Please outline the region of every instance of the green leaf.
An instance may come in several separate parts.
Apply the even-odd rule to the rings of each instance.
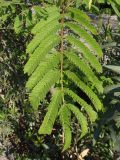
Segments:
[[[36,35],[33,39],[28,45],[26,51],[28,53],[33,53],[40,43],[42,43],[42,41],[51,35],[55,34],[53,33],[57,33],[57,32],[60,28],[60,23],[59,25],[58,21],[54,20],[55,21],[49,21],[51,22],[47,24],[49,25],[43,27],[42,29],[41,27],[41,32]],[[41,33],[42,31],[42,35]]]
[[[69,60],[70,61],[83,72],[83,75],[84,73],[89,80],[90,81],[92,82],[92,86],[93,84],[99,92],[102,93],[103,93],[103,89],[102,84],[95,75],[92,71],[88,66],[88,65],[85,64],[83,60],[82,60],[77,56],[78,55],[73,52],[69,52],[65,53],[65,55]]]
[[[28,45],[26,50],[30,57],[24,68],[24,73],[28,74],[29,78],[26,84],[26,86],[29,92],[29,100],[34,110],[38,109],[39,105],[43,104],[47,98],[46,96],[48,93],[51,94],[51,87],[55,90],[49,103],[48,99],[48,110],[45,116],[42,124],[39,130],[39,134],[46,134],[50,135],[53,129],[54,123],[58,117],[63,128],[64,142],[64,146],[63,151],[67,150],[70,147],[72,138],[72,130],[70,125],[72,120],[71,113],[73,113],[73,116],[77,118],[78,122],[81,126],[81,138],[88,132],[88,124],[87,120],[93,123],[97,118],[97,111],[102,110],[102,105],[98,97],[97,93],[103,93],[103,89],[102,84],[98,77],[98,73],[102,72],[102,67],[98,59],[102,57],[103,53],[99,45],[96,41],[91,34],[96,34],[96,29],[91,25],[90,18],[83,12],[78,9],[72,8],[68,8],[66,18],[61,11],[61,7],[55,6],[51,3],[47,4],[49,5],[44,5],[40,10],[39,6],[36,11],[41,17],[40,21],[34,26],[32,30],[33,38]],[[78,88],[86,94],[90,100],[89,104],[84,98],[81,98],[81,95],[77,95],[75,89]],[[74,89],[72,86],[73,91],[69,88],[71,88],[70,84],[77,85]],[[73,73],[77,68],[77,75]],[[35,19],[38,16],[33,15]],[[78,109],[74,104],[78,105]],[[83,77],[80,77],[82,73]]]
[[[68,110],[68,105],[63,105],[65,106],[61,106],[60,113],[59,112],[60,120],[61,124],[62,124],[64,136],[64,141],[65,139],[63,151],[67,150],[70,146],[71,144],[72,137],[70,124],[71,114],[69,108]]]
[[[98,97],[97,96],[91,89],[90,87],[85,84],[85,83],[80,80],[76,74],[70,71],[66,71],[65,73],[69,79],[73,81],[85,94],[86,92],[86,94],[90,99],[94,105],[97,111],[102,109],[102,104]]]
[[[90,48],[88,48],[83,44],[85,43],[83,43],[77,39],[72,36],[67,36],[66,39],[74,46],[79,50],[77,51],[80,51],[85,58],[90,64],[97,72],[102,72],[102,67],[98,60],[89,49]]]
[[[84,39],[87,44],[87,45],[94,53],[100,57],[104,56],[103,55],[102,51],[100,47],[93,37],[89,34],[88,35],[87,31],[83,30],[85,29],[79,28],[81,27],[73,23],[69,22],[67,22],[66,25],[68,27],[75,33],[79,35],[82,39]]]
[[[52,99],[48,107],[48,110],[45,116],[41,126],[40,127],[39,131],[37,132],[40,134],[46,134],[50,135],[52,131],[53,127],[54,124],[58,114],[58,111],[61,105],[62,101],[62,97],[61,92],[60,90],[56,90],[53,95],[52,98]]]
[[[118,7],[118,3],[114,2],[111,0],[109,0],[113,9],[119,18],[120,16],[120,12],[118,8],[120,7],[119,5]]]
[[[31,56],[27,63],[26,64],[24,68],[24,73],[28,73],[28,75],[32,74],[33,72],[39,64],[45,57],[47,53],[49,53],[52,49],[53,48],[57,45],[60,40],[59,36],[53,34],[53,35],[48,36],[47,38],[43,40],[41,44],[37,48]]]
[[[33,73],[29,79],[26,84],[26,87],[30,90],[34,87],[35,87],[36,84],[44,77],[47,72],[55,68],[60,61],[60,53],[55,53],[46,58],[46,60],[40,63],[40,64]]]
[[[47,73],[46,74],[42,80],[40,81],[39,82],[33,89],[29,96],[29,99],[32,106],[36,109],[38,108],[40,102],[43,101],[46,95],[50,89],[60,78],[60,72],[56,70],[52,70]]]
[[[22,21],[20,16],[16,16],[14,24],[14,29],[17,34],[19,34],[21,32],[22,26]]]
[[[120,66],[110,65],[104,65],[104,67],[118,74],[120,74]]]
[[[51,21],[57,20],[58,21],[60,17],[60,13],[59,13],[57,8],[56,8],[50,12],[52,13],[50,15],[48,12],[48,18],[46,19],[42,19],[39,23],[38,22],[32,30],[32,33],[35,34],[39,33],[40,32],[41,34],[41,29],[44,28],[45,30],[45,27],[49,25]]]
[[[70,10],[72,12],[67,14],[66,13],[66,17],[77,22],[81,25],[86,29],[90,31],[92,33],[96,35],[97,33],[97,32],[93,25],[91,25],[89,18],[90,17],[86,17],[88,16],[83,12],[79,10],[76,9],[71,8]],[[77,14],[76,11],[76,10],[77,10]]]
[[[91,122],[94,122],[97,118],[97,114],[92,108],[88,103],[87,105],[87,102],[82,99],[75,93],[71,90],[69,89],[65,89],[65,94],[69,95],[73,100],[73,101],[78,103],[82,106],[80,107],[83,107],[89,116]]]
[[[110,85],[105,87],[104,90],[104,92],[105,94],[119,92],[120,94],[120,84],[115,84],[117,85],[113,84],[115,85]]]
[[[88,131],[88,125],[86,117],[83,115],[77,107],[71,104],[67,104],[68,108],[73,112],[78,121],[81,126],[81,134],[80,138],[81,138],[86,135],[86,134]]]
[[[75,16],[82,17],[82,18],[87,20],[89,22],[92,20],[85,14],[87,13],[85,13],[79,9],[73,8],[71,7],[67,10],[69,11],[75,15]]]

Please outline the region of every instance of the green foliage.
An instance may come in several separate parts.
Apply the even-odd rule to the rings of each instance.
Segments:
[[[78,40],[74,37],[70,36],[67,36],[67,40],[75,47],[77,47],[75,48],[79,50],[79,53],[80,51],[83,55],[82,56],[87,60],[94,69],[98,72],[102,72],[102,68],[100,64],[97,59],[90,51],[82,42]]]
[[[119,18],[120,16],[120,1],[118,0],[93,0],[95,1],[91,0],[93,1],[89,0],[84,0],[81,2],[78,0],[76,5],[78,6],[76,7],[80,7],[81,5],[85,5],[85,8],[88,10],[92,9],[90,10],[94,11],[98,11],[96,12],[99,13],[102,11],[100,9],[104,10],[105,13],[105,10],[109,9],[109,13],[111,13],[112,10]],[[101,6],[104,8],[100,8],[100,4]]]
[[[91,122],[94,122],[97,118],[97,112],[103,108],[101,102],[96,94],[101,94],[103,91],[101,80],[98,78],[96,73],[102,72],[102,68],[98,59],[102,57],[102,51],[95,39],[93,38],[92,34],[97,34],[96,30],[91,24],[89,17],[83,12],[77,9],[70,7],[63,9],[64,3],[61,3],[61,7],[51,6],[45,6],[45,15],[47,12],[47,18],[43,18],[36,24],[32,30],[33,38],[27,47],[27,51],[30,55],[30,57],[24,68],[24,72],[28,74],[30,77],[26,85],[29,92],[29,99],[31,104],[35,110],[43,103],[45,98],[48,93],[50,93],[51,87],[55,90],[53,94],[52,99],[48,107],[48,110],[45,116],[42,124],[39,130],[39,134],[51,134],[53,126],[57,117],[59,116],[61,124],[63,128],[64,142],[64,146],[63,150],[68,149],[71,144],[71,135],[72,137],[71,128],[71,111],[77,119],[81,127],[81,137],[85,136],[88,131],[88,123],[87,119],[84,114],[87,113]],[[70,86],[70,82],[71,83],[79,88],[88,96],[91,101],[89,104],[84,98],[80,97],[76,90],[73,91]],[[78,69],[78,74],[84,74],[84,80],[81,75],[79,76],[75,75],[74,70]],[[69,65],[66,64],[66,68],[64,63],[65,61],[69,64],[69,63],[74,66],[70,69]],[[78,105],[75,106],[76,101]],[[68,81],[68,84],[65,82]],[[66,32],[68,32],[66,36]]]
[[[60,60],[60,54],[55,53],[46,58],[46,61],[42,62],[41,63],[37,68],[29,79],[26,84],[26,87],[31,90],[32,89],[34,88],[37,83],[41,80],[46,73],[46,72],[50,71],[50,70],[55,68],[55,66],[56,68]]]
[[[110,71],[111,72],[117,75],[113,77],[110,77],[114,79],[112,80],[115,81],[114,84],[110,85],[107,85],[104,89],[104,91],[106,95],[106,99],[110,100],[109,101],[109,105],[119,111],[119,108],[118,107],[120,103],[120,98],[119,100],[120,92],[120,81],[119,83],[120,75],[120,66],[116,65],[105,65],[104,67]],[[117,114],[115,114],[115,120],[118,128],[120,128],[120,126],[118,125],[120,117],[119,118],[119,113]],[[108,113],[112,111],[108,110]],[[114,120],[114,117],[113,118]]]
[[[68,22],[68,23],[65,24],[72,30],[72,31],[80,36],[88,45],[89,49],[91,49],[98,57],[102,57],[103,53],[102,55],[102,51],[100,47],[99,48],[99,44],[94,40],[96,39],[93,39],[91,35],[88,33],[87,32],[85,29],[79,27],[79,25],[76,25],[78,24]]]
[[[81,138],[88,132],[87,121],[86,117],[80,112],[78,108],[71,104],[68,104],[68,108],[72,111],[70,112],[74,112],[73,113],[77,119],[79,123],[81,126],[81,132],[82,130]]]
[[[63,151],[64,151],[70,147],[72,139],[71,130],[70,122],[71,118],[71,113],[68,107],[69,107],[68,103],[67,105],[61,107],[60,111],[59,112],[60,121],[63,128],[64,136],[63,134],[64,138],[64,142],[65,140],[64,145]]]
[[[55,121],[58,114],[58,111],[62,103],[62,96],[60,90],[57,90],[53,95],[51,102],[48,107],[48,110],[46,115],[40,128],[38,132],[40,133],[38,134],[51,134],[53,127]]]
[[[85,14],[81,11],[77,11],[76,9],[72,8],[70,9],[70,13],[68,14],[67,15],[68,18],[73,20],[77,22],[88,30],[94,34],[97,34],[96,29],[91,25],[90,20],[86,15],[87,14]]]
[[[80,56],[77,56],[75,52],[69,52],[64,55],[68,58],[68,60],[71,62],[83,72],[90,82],[92,82],[92,83],[96,88],[98,91],[98,92],[102,93],[103,91],[102,85],[100,81],[98,79],[94,74],[91,69],[90,69],[88,65],[86,65],[86,63],[82,60],[78,57]]]
[[[74,73],[70,71],[66,71],[65,73],[70,80],[74,82],[76,86],[80,88],[84,93],[85,91],[85,93],[90,99],[94,105],[94,106],[98,112],[98,110],[101,110],[102,106],[101,107],[101,103],[99,99],[96,94],[92,91],[93,90],[82,81],[80,80],[78,76]]]
[[[104,66],[104,67],[118,74],[120,74],[120,66],[111,65],[108,65]]]
[[[104,84],[104,91],[105,95],[104,100],[104,104],[106,111],[100,117],[99,122],[98,120],[98,125],[95,131],[95,135],[96,143],[102,134],[104,134],[106,140],[108,137],[108,143],[110,146],[113,157],[112,159],[117,159],[120,155],[119,156],[120,150],[120,126],[120,102],[120,68],[119,55],[120,57],[119,51],[120,51],[119,47],[118,47],[120,43],[119,38],[119,28],[118,28],[112,32],[107,32],[108,35],[105,36],[109,37],[111,33],[111,41],[108,37],[105,42],[105,45],[103,45],[105,56],[109,56],[107,57],[109,58],[105,59],[103,67],[104,71],[104,75],[110,79],[107,83]],[[108,134],[108,135],[105,134],[109,133]]]
[[[31,7],[33,2],[35,3],[34,1],[26,2],[26,3],[20,0],[14,1],[7,1],[4,0],[0,1],[0,27],[12,30],[13,30],[13,28],[17,35],[18,34],[22,34],[20,33],[27,35],[29,32],[38,21],[40,21],[41,17],[44,18],[48,17],[47,16],[46,12],[39,6],[40,7],[36,6]],[[40,4],[41,2],[37,3]]]
[[[119,0],[81,0],[31,0],[27,1],[17,0],[0,0],[0,72],[1,74],[0,83],[0,152],[3,151],[12,159],[9,154],[13,154],[15,159],[30,159],[39,159],[43,160],[48,159],[77,159],[82,150],[91,146],[92,149],[85,159],[109,159],[117,159],[117,157],[113,157],[115,151],[119,151],[119,139],[120,118],[119,103],[120,91],[119,65],[118,61],[119,57],[119,33],[115,33],[111,28],[111,16],[110,23],[105,21],[105,26],[100,26],[99,31],[95,28],[98,17],[102,17],[101,14],[115,14],[119,16]],[[106,110],[105,114],[99,114],[100,124],[98,127],[100,133],[101,125],[103,128],[97,141],[94,145],[93,132],[97,125],[94,123],[98,116],[98,112],[102,110],[103,106],[99,97],[104,98]],[[104,65],[104,72],[108,77],[101,76],[100,80],[99,76],[102,72],[102,60],[105,64],[109,61],[108,65]],[[104,86],[112,81],[112,86],[107,86],[104,90],[106,95],[102,96],[103,91],[101,78]],[[101,45],[105,55],[104,59],[101,60],[102,54],[100,47],[96,42],[95,38]],[[115,53],[113,55],[112,60],[106,59],[106,53],[110,58],[112,51],[117,53],[114,61]],[[30,57],[24,69],[25,75],[23,72],[23,65],[26,63],[28,56]],[[64,143],[63,153],[61,153],[61,143]],[[86,15],[90,13],[93,25],[91,25],[91,19]],[[98,33],[106,35],[97,37]],[[28,99],[29,99],[33,107],[30,106]],[[116,36],[114,43],[112,38]],[[94,16],[95,12],[99,16]],[[68,152],[64,151],[70,148]],[[107,40],[110,42],[106,44]],[[27,53],[25,55],[25,48]],[[109,79],[111,75],[112,80]],[[106,30],[102,31],[106,27]],[[83,12],[84,10],[87,14]],[[25,89],[26,82],[26,90]]]
[[[120,16],[120,8],[119,10],[120,6],[120,2],[117,0],[112,0],[114,1],[110,0],[109,1],[114,11],[119,18]]]
[[[88,104],[75,93],[71,90],[67,89],[65,90],[65,94],[69,95],[73,100],[75,102],[79,103],[79,105],[81,105],[85,110],[89,116],[89,117],[92,123],[93,122],[95,121],[97,117],[97,113],[93,110],[89,104]]]

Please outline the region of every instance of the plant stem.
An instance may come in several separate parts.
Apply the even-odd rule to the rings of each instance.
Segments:
[[[61,7],[62,11],[61,12],[61,16],[62,16],[61,20],[60,24],[61,22],[61,30],[60,34],[61,40],[60,48],[61,58],[61,84],[62,98],[62,102],[64,106],[64,83],[63,85],[64,81],[64,78],[63,80],[64,76],[63,72],[64,58],[64,4],[62,4]],[[62,141],[64,145],[64,130],[62,133]]]
[[[64,6],[62,6],[62,14],[61,12],[62,16],[61,21],[61,26],[62,26],[60,35],[61,37],[61,43],[60,47],[61,57],[61,85],[62,97],[63,105],[64,103],[64,91],[63,80],[64,82],[63,77],[64,77],[63,72],[64,58]]]

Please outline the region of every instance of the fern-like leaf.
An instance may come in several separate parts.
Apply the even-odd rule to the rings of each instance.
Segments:
[[[32,105],[33,106],[35,107],[33,108],[37,108],[41,100],[42,102],[43,100],[50,89],[52,85],[54,85],[60,78],[60,72],[56,70],[52,70],[47,73],[46,74],[42,80],[35,86],[29,96],[29,99]]]
[[[88,19],[90,18],[86,18],[87,16],[84,12],[80,11],[81,12],[77,12],[77,9],[71,8],[69,10],[70,12],[66,15],[68,18],[77,22],[85,28],[91,32],[96,35],[97,33],[97,32],[93,25],[91,25],[90,21]]]
[[[52,21],[60,18],[60,14],[59,9],[55,7],[51,7],[51,10],[50,7],[46,9],[46,11],[48,14],[48,18],[47,19],[43,19],[38,23],[36,24],[34,28],[33,28],[31,32],[34,34],[36,34],[42,31],[40,30],[43,28],[44,28]]]
[[[66,38],[73,46],[77,47],[78,50],[82,53],[85,58],[90,64],[97,72],[102,72],[102,68],[101,65],[98,60],[95,56],[96,55],[93,55],[91,51],[88,49],[90,48],[88,48],[79,40],[72,36],[67,36],[67,38]]]
[[[43,77],[48,71],[55,68],[58,64],[60,60],[60,54],[56,53],[52,54],[54,55],[50,55],[48,58],[47,57],[45,61],[40,63],[40,64],[34,72],[29,79],[26,84],[26,86],[30,91],[34,86],[35,88],[35,86]]]
[[[77,107],[71,104],[67,104],[67,106],[73,113],[77,119],[81,127],[81,137],[80,135],[81,138],[86,135],[86,134],[88,131],[88,125],[86,117],[83,115]]]
[[[48,110],[46,116],[45,116],[42,124],[38,132],[40,134],[46,134],[50,135],[52,131],[54,123],[55,123],[56,118],[58,114],[58,112],[62,102],[62,97],[61,92],[60,90],[56,90],[53,95],[52,98],[52,99],[48,107]]]
[[[99,46],[95,39],[92,37],[92,33],[96,35],[96,29],[91,25],[90,18],[83,12],[78,9],[66,7],[65,11],[62,5],[66,3],[61,3],[61,7],[57,7],[53,5],[44,5],[40,12],[44,15],[40,21],[34,26],[32,30],[33,38],[28,45],[26,50],[30,57],[24,68],[24,72],[28,74],[29,79],[26,86],[29,91],[29,99],[32,106],[36,110],[40,104],[44,102],[44,100],[52,87],[54,86],[55,93],[54,91],[51,101],[48,106],[48,110],[45,116],[42,124],[39,130],[39,134],[51,134],[53,126],[57,117],[60,119],[61,124],[63,128],[64,142],[64,146],[63,151],[69,148],[71,144],[72,133],[70,124],[72,120],[71,117],[71,112],[76,117],[78,121],[81,126],[81,138],[86,134],[88,130],[88,125],[86,116],[86,112],[91,122],[95,121],[97,117],[97,111],[102,110],[102,105],[98,97],[92,89],[94,89],[96,93],[102,93],[103,89],[101,81],[97,78],[97,74],[103,71],[98,59],[102,57],[102,51]],[[82,99],[79,94],[78,96],[75,91],[70,90],[69,84],[73,84],[72,83],[82,90],[89,98],[91,101],[89,105],[84,98]],[[76,68],[78,72],[79,77],[70,70],[74,71]],[[83,73],[84,78],[80,77],[79,73]],[[76,106],[74,106],[75,103],[79,104],[80,109]],[[71,63],[73,68],[69,67]],[[66,77],[68,82],[66,84]]]
[[[80,26],[71,22],[67,22],[66,25],[68,27],[73,31],[74,31],[74,33],[78,34],[81,38],[85,40],[88,45],[93,52],[100,57],[102,57],[103,54],[101,49],[98,44],[95,40],[96,39],[92,39],[94,38],[89,34],[88,35],[87,31],[83,30],[85,29],[80,28]]]
[[[48,24],[45,28],[45,26],[42,28],[40,33],[38,33],[28,45],[26,51],[28,53],[33,53],[34,51],[42,41],[51,35],[55,33],[59,30],[60,26],[60,25],[57,20],[56,20],[49,22],[51,24]],[[42,31],[42,35],[41,33]]]
[[[102,109],[102,104],[98,97],[97,96],[92,90],[89,86],[87,86],[84,82],[80,80],[76,74],[70,71],[66,71],[65,73],[69,79],[73,81],[77,86],[78,87],[88,96],[94,105],[97,111]]]
[[[71,7],[67,10],[69,11],[75,15],[79,16],[77,17],[82,17],[82,18],[87,20],[89,22],[92,20],[85,14],[87,13],[85,13],[79,9]]]
[[[69,110],[67,105],[63,105],[65,106],[61,106],[60,113],[59,114],[60,118],[60,122],[61,122],[63,129],[64,133],[63,137],[64,135],[64,141],[65,139],[64,146],[63,151],[64,151],[70,147],[71,143],[72,136],[71,131],[70,123],[71,115],[70,110]]]
[[[93,82],[92,83],[96,88],[99,92],[103,93],[103,88],[101,83],[92,71],[84,62],[84,61],[81,60],[77,55],[78,54],[74,54],[76,53],[69,51],[71,52],[66,52],[65,56],[77,67],[84,73],[89,80],[89,81]]]
[[[73,100],[75,102],[79,103],[85,110],[89,116],[90,119],[92,123],[93,122],[97,119],[97,114],[92,108],[92,106],[91,106],[82,99],[75,93],[73,91],[66,88],[65,90],[65,94],[69,95]]]
[[[53,34],[54,35],[51,35],[44,40],[42,42],[39,46],[34,52],[31,56],[27,63],[26,64],[24,68],[24,72],[29,74],[27,75],[30,75],[36,68],[39,64],[45,57],[46,54],[50,52],[52,48],[56,46],[60,40],[58,36]]]

